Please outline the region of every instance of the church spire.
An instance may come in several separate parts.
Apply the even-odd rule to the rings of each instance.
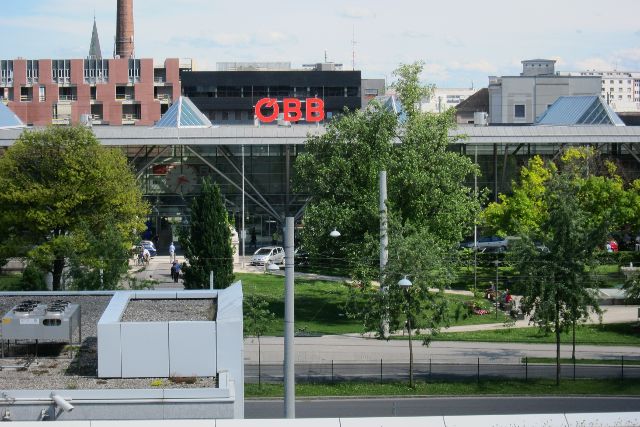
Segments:
[[[102,59],[102,55],[101,50],[98,34],[97,26],[95,16],[94,14],[94,21],[92,35],[89,52],[89,58],[96,59]]]

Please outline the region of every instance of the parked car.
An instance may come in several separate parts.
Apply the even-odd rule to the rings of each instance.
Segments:
[[[304,250],[303,248],[299,247],[294,252],[294,264],[298,266],[308,266],[309,264],[309,253]]]
[[[155,257],[157,255],[157,251],[153,242],[149,240],[142,240],[140,244],[143,247],[149,251],[151,257]]]
[[[264,265],[270,263],[279,264],[284,265],[285,260],[284,253],[284,249],[279,246],[267,246],[256,250],[251,259],[250,264],[253,265]]]
[[[502,252],[506,251],[510,243],[516,240],[520,239],[520,237],[514,236],[501,237],[497,236],[491,236],[489,237],[481,237],[477,239],[476,247],[478,251],[483,252]],[[472,240],[470,241],[466,241],[461,244],[461,247],[465,248],[474,249],[474,241]]]

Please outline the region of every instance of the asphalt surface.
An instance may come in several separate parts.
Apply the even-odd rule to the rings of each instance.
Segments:
[[[351,399],[347,398],[319,400],[297,400],[296,405],[296,418],[355,417],[426,416],[517,414],[582,413],[640,411],[640,398],[628,397],[504,397],[452,397]],[[245,405],[245,418],[282,418],[284,413],[283,400],[246,400]]]

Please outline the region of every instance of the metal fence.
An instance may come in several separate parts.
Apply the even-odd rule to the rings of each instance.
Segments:
[[[494,379],[533,380],[542,379],[556,379],[556,363],[530,363],[528,358],[523,358],[521,362],[513,363],[478,358],[457,363],[433,359],[416,361],[413,365],[413,374],[415,379],[430,380],[453,380],[480,381]],[[409,364],[386,362],[382,359],[376,362],[344,363],[333,361],[325,363],[295,363],[296,381],[303,382],[379,381],[404,380],[409,378]],[[561,379],[616,379],[623,380],[640,379],[640,358],[619,357],[596,362],[592,364],[561,363]],[[260,365],[245,365],[245,381],[249,383],[257,383],[260,376],[260,381],[268,383],[283,382],[283,365],[266,364]]]

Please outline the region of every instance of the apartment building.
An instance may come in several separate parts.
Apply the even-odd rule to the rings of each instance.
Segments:
[[[560,73],[560,75],[577,76],[599,76],[601,79],[601,98],[605,101],[617,112],[640,112],[640,72],[617,71],[615,70],[603,71],[590,70],[584,71]]]
[[[52,124],[75,124],[90,118],[94,125],[153,125],[181,93],[180,69],[191,69],[190,60],[166,59],[163,64],[154,64],[153,59],[120,58],[108,59],[90,57],[86,59],[46,59],[30,60],[20,58],[0,61],[0,97],[26,125],[44,126]]]

